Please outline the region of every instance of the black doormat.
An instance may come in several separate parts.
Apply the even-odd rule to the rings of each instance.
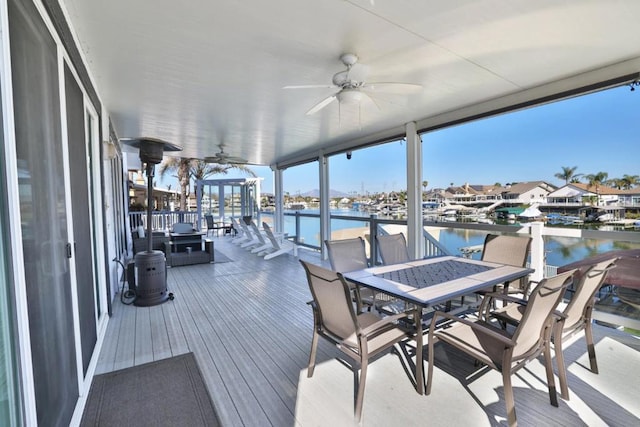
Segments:
[[[220,425],[212,402],[193,353],[182,355],[121,370],[95,376],[88,397],[81,423],[82,427],[95,426],[216,426]]]

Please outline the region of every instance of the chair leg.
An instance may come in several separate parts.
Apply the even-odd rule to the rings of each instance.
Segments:
[[[589,357],[591,371],[596,374],[599,374],[596,357],[592,329],[591,321],[587,321],[585,327],[585,337],[587,345],[587,349]]]
[[[309,360],[308,371],[307,376],[308,378],[312,377],[312,376],[314,372],[316,355],[318,340],[318,334],[316,330],[314,328],[314,332],[313,335],[310,355]]]
[[[367,370],[368,364],[368,356],[364,355],[362,358],[356,398],[355,404],[354,413],[355,418],[358,423],[361,421],[363,404],[364,391],[365,387]]]
[[[559,379],[560,384],[561,396],[564,400],[569,400],[569,395],[565,362],[564,360],[562,340],[562,327],[560,322],[556,322],[555,329],[553,334],[554,340],[554,349],[555,353]]]
[[[428,341],[428,358],[427,377],[427,381],[425,395],[429,395],[431,391],[433,371],[434,361],[434,345],[435,337],[434,339],[431,333],[430,333]]]
[[[505,400],[507,414],[508,424],[511,427],[517,426],[517,422],[514,399],[513,390],[511,380],[511,372],[508,367],[502,371],[503,381],[503,385]]]
[[[544,351],[545,367],[547,378],[548,387],[550,402],[554,407],[559,407],[558,402],[554,376],[553,371],[551,353],[549,340],[545,345]]]

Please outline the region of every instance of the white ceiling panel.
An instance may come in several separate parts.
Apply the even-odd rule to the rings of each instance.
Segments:
[[[152,136],[183,146],[182,155],[198,158],[214,154],[222,142],[230,154],[248,159],[255,164],[272,164],[297,158],[322,149],[339,149],[396,133],[408,120],[435,127],[441,122],[476,114],[640,71],[639,27],[640,3],[636,0],[447,0],[307,0],[237,1],[229,0],[176,2],[172,0],[103,1],[67,0],[63,1],[102,101],[110,114],[118,137]],[[369,69],[367,81],[416,83],[424,86],[420,93],[376,95],[374,103],[366,97],[359,105],[346,105],[335,101],[312,116],[304,113],[338,89],[323,88],[284,90],[285,85],[330,85],[332,76],[345,68],[338,57],[345,52],[355,53]]]

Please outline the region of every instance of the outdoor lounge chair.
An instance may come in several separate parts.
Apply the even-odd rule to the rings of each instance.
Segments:
[[[605,281],[607,271],[615,267],[615,257],[594,265],[583,272],[576,273],[575,277],[577,281],[573,287],[575,291],[571,299],[558,318],[561,329],[554,331],[553,340],[560,381],[561,395],[565,401],[569,399],[568,387],[562,347],[562,342],[584,329],[590,363],[590,368],[593,373],[598,374],[598,370],[592,331],[592,312],[595,302],[595,295]],[[526,308],[526,302],[516,301],[492,312],[489,315],[504,324],[518,325],[521,321]],[[487,294],[487,298],[494,298],[495,294]]]
[[[337,240],[330,240],[324,241],[327,247],[330,264],[333,271],[343,273],[363,269],[368,267],[368,260],[366,254],[364,240],[360,237]],[[351,290],[354,294],[354,299],[358,308],[358,312],[362,310],[364,304],[370,308],[375,304],[375,293],[370,289],[361,289],[350,282],[348,282]]]
[[[410,332],[399,327],[395,322],[409,315],[405,313],[381,318],[370,312],[359,314],[355,312],[351,299],[351,289],[341,274],[300,260],[305,270],[313,300],[309,303],[313,309],[314,319],[314,328],[307,377],[312,377],[314,371],[318,337],[322,337],[333,343],[336,347],[360,366],[360,374],[358,379],[357,370],[353,367],[355,383],[355,390],[354,415],[357,421],[361,420],[365,384],[368,365],[371,358],[391,348],[397,343],[413,336]]]
[[[246,231],[246,224],[242,224],[237,219],[232,217],[231,221],[233,229],[236,230],[236,234],[230,241],[235,244],[240,244],[251,240],[251,235],[247,235]],[[241,226],[245,225],[245,227]]]
[[[251,245],[251,252],[258,254],[261,256],[273,250],[271,242],[267,241],[266,235],[259,229],[253,220],[249,221],[249,226],[254,238],[255,245]]]
[[[243,233],[247,238],[239,243],[241,247],[246,249],[252,251],[257,248],[262,247],[268,247],[266,241],[259,231],[257,232],[252,231],[250,227],[243,221],[239,221],[240,226],[242,227]]]
[[[522,320],[514,330],[508,331],[481,320],[474,321],[438,311],[433,316],[429,330],[428,347],[428,370],[426,395],[431,392],[434,361],[434,344],[439,341],[452,346],[466,353],[478,361],[502,373],[507,416],[509,426],[517,425],[513,391],[511,383],[511,375],[541,354],[544,354],[546,372],[550,401],[553,406],[558,406],[550,347],[550,339],[554,318],[554,311],[562,298],[564,291],[571,282],[575,270],[571,270],[540,282],[531,293],[522,316]],[[435,328],[444,319],[451,322],[440,329]]]
[[[383,264],[386,265],[395,264],[409,261],[410,259],[407,247],[406,239],[402,233],[396,233],[398,234],[384,235],[376,235],[375,238],[379,254]]]
[[[267,252],[263,254],[265,260],[267,260],[288,252],[293,252],[294,256],[298,255],[298,249],[296,244],[284,238],[284,236],[279,238],[275,236],[269,225],[263,221],[263,229],[267,238],[270,242],[272,246]]]

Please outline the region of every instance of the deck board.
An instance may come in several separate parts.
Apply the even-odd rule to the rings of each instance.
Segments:
[[[125,306],[116,298],[96,371],[102,373],[191,351],[195,354],[222,424],[226,426],[340,426],[353,424],[353,374],[336,358],[340,353],[322,339],[319,344],[316,371],[310,379],[306,371],[314,318],[307,302],[310,298],[305,275],[297,259],[289,253],[266,261],[231,243],[228,237],[214,238],[216,249],[229,257],[231,262],[168,268],[168,291],[175,293],[175,300],[153,307]],[[418,396],[406,371],[406,361],[395,354],[384,355],[370,365],[364,401],[363,425],[424,425],[427,419],[432,425],[502,425],[506,416],[500,375],[496,371],[478,372],[472,361],[436,345],[433,392],[430,396]],[[601,374],[594,379],[583,365],[586,352],[584,339],[578,337],[565,348],[571,394],[570,401],[560,400],[560,408],[549,406],[543,365],[536,361],[513,377],[517,414],[521,425],[539,424],[588,425],[640,425],[640,404],[620,398],[621,387],[606,382],[640,377],[640,340],[616,330],[595,325],[596,350],[602,353]],[[320,264],[317,253],[301,250],[299,257]],[[595,388],[595,380],[605,382]],[[611,390],[608,395],[601,390]]]

